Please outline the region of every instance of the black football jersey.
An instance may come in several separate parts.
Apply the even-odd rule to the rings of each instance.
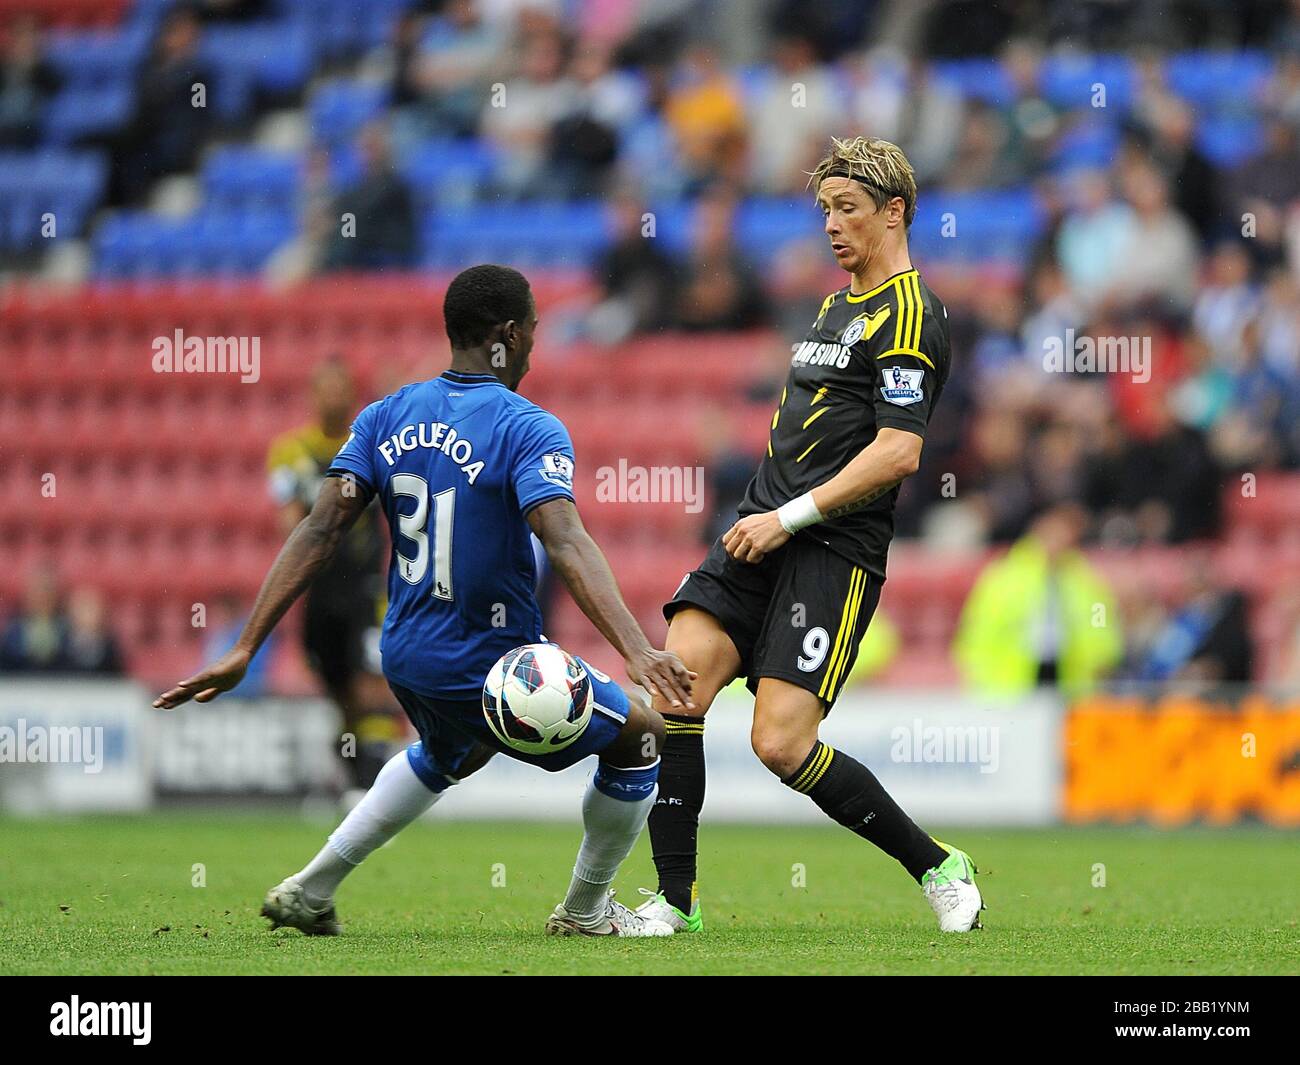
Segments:
[[[769,511],[822,484],[839,472],[886,427],[907,430],[922,437],[950,372],[950,350],[946,309],[913,268],[858,296],[846,287],[827,297],[804,341],[794,345],[790,371],[772,422],[767,451],[739,509],[740,516]],[[893,512],[898,494],[897,487],[861,509],[801,530],[800,536],[814,538],[883,580],[888,546],[893,534]]]

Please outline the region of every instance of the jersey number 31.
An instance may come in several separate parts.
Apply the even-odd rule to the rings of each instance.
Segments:
[[[428,572],[430,556],[430,531],[427,527],[430,499],[428,482],[416,474],[403,473],[393,475],[390,481],[390,491],[394,497],[410,497],[416,501],[415,510],[409,515],[397,513],[398,530],[402,536],[417,545],[415,558],[409,558],[397,550],[396,557],[401,577],[409,584],[420,585]],[[434,581],[432,593],[434,597],[449,601],[453,600],[451,552],[455,502],[455,487],[433,495],[433,521],[432,525]]]

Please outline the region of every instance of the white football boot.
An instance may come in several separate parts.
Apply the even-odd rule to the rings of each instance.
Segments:
[[[656,937],[669,936],[674,933],[673,927],[664,921],[644,916],[615,900],[612,890],[608,895],[603,913],[593,923],[582,923],[568,913],[563,904],[558,904],[546,924],[546,933],[550,935],[616,936],[623,937]]]
[[[635,909],[635,913],[647,918],[661,921],[672,927],[675,933],[694,933],[702,930],[702,916],[699,901],[695,900],[689,914],[670,904],[662,893],[643,888],[638,891],[648,899]]]
[[[939,842],[949,855],[939,866],[929,869],[922,878],[922,891],[938,919],[941,932],[966,932],[982,927],[979,915],[984,906],[982,897],[974,882],[975,865],[966,853]]]
[[[332,902],[320,908],[314,908],[308,904],[303,886],[294,877],[289,877],[267,892],[260,913],[272,921],[271,930],[286,926],[296,928],[306,935],[339,935],[341,931]]]

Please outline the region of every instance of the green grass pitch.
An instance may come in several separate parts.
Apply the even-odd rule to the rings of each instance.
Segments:
[[[1291,886],[1300,878],[1300,851],[1292,835],[1260,829],[1159,832],[1145,829],[953,830],[936,833],[975,856],[988,908],[982,933],[942,937],[916,887],[894,863],[842,829],[704,825],[701,878],[706,926],[704,934],[656,941],[571,940],[543,936],[542,923],[564,889],[579,836],[577,825],[421,822],[373,857],[343,886],[337,903],[346,932],[338,939],[308,939],[289,929],[271,933],[257,913],[264,890],[306,862],[331,826],[296,817],[206,812],[66,820],[0,820],[0,974],[128,974],[543,973],[570,974],[1138,974],[1300,973],[1300,929]],[[648,843],[643,838],[616,883],[625,902],[637,903],[636,886],[652,883]]]

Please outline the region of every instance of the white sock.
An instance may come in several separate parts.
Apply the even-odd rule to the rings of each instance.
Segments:
[[[409,762],[406,751],[402,751],[389,760],[380,771],[372,787],[330,836],[320,851],[295,878],[304,886],[308,904],[316,908],[327,904],[344,878],[371,853],[394,837],[403,828],[429,809],[441,796],[442,792],[433,792],[419,779]]]
[[[643,829],[655,801],[659,765],[657,760],[652,766],[634,769],[619,769],[600,763],[585,792],[582,808],[585,831],[564,905],[569,914],[582,922],[595,922],[604,910],[609,886]]]

